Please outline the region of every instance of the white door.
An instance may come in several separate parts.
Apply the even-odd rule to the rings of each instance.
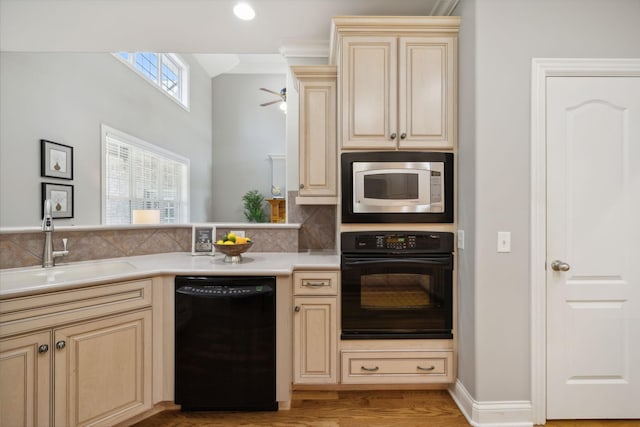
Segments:
[[[640,77],[548,77],[547,82],[547,281],[547,419],[598,418],[640,418]]]

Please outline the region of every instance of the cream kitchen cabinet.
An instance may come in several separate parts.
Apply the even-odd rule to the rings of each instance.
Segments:
[[[48,426],[111,425],[150,409],[152,405],[151,346],[152,321],[151,300],[151,279],[147,279],[9,299],[0,301],[0,392],[1,401],[0,425]]]
[[[338,329],[337,320],[338,304],[337,300],[338,272],[332,271],[302,271],[294,273],[294,310],[293,335],[294,359],[293,363],[294,375],[294,384],[336,384],[338,380],[337,353],[337,341]]]
[[[292,71],[296,78],[299,98],[299,195],[296,199],[296,204],[337,204],[337,182],[336,103],[337,70],[335,66],[292,66]]]
[[[423,383],[453,383],[453,351],[432,351],[404,350],[378,351],[365,350],[361,351],[342,351],[342,383],[346,384]]]
[[[45,331],[7,339],[0,339],[0,426],[45,426],[50,425],[51,378],[51,331]]]
[[[453,149],[456,143],[457,85],[457,37],[459,17],[345,17],[334,19],[334,42],[332,60],[338,64],[339,74],[339,131],[342,149],[446,149]]]

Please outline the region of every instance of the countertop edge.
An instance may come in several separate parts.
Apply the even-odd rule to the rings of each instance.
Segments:
[[[294,270],[335,270],[340,268],[339,256],[333,253],[320,254],[302,253],[245,253],[246,262],[237,264],[224,263],[221,256],[192,256],[187,251],[161,254],[117,258],[61,264],[50,270],[39,267],[32,267],[0,270],[0,301],[9,299],[103,284],[113,282],[122,282],[160,276],[198,275],[203,276],[250,276],[261,275],[288,276],[293,274]],[[60,271],[67,267],[94,265],[98,266],[114,262],[131,264],[133,269],[129,271],[96,275],[75,279],[33,283],[27,283],[21,286],[8,287],[5,282],[11,279],[11,275]]]

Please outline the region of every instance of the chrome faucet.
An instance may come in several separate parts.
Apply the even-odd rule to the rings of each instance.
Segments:
[[[44,215],[42,225],[42,231],[45,232],[45,240],[43,256],[43,262],[42,266],[45,268],[49,268],[55,266],[55,258],[68,255],[67,244],[67,238],[62,239],[64,250],[60,251],[53,251],[53,244],[52,235],[54,230],[54,226],[51,211],[51,200],[46,199],[44,205]]]

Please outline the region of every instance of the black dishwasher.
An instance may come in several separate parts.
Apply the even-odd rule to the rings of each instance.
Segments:
[[[275,277],[238,276],[210,277],[178,276],[175,280],[175,402],[181,405],[182,411],[197,410],[237,410],[256,411],[277,410],[276,391],[276,356],[275,351],[276,329],[276,281]]]

